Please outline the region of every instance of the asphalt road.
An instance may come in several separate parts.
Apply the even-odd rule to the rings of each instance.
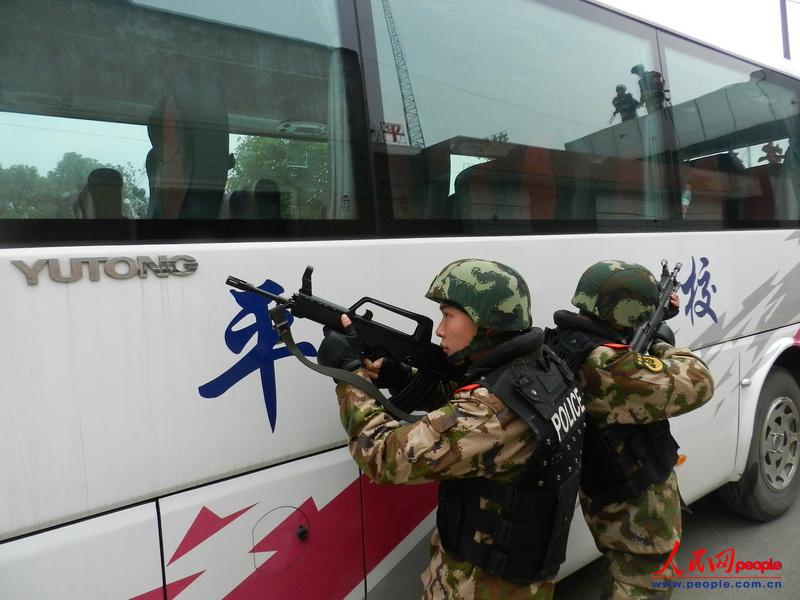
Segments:
[[[781,598],[791,599],[800,598],[800,499],[782,516],[768,523],[758,523],[737,515],[725,507],[711,494],[690,506],[691,514],[683,513],[683,537],[676,562],[680,569],[688,575],[693,553],[706,549],[706,557],[715,555],[729,548],[733,548],[736,561],[766,561],[771,558],[782,563],[781,571],[765,571],[764,575],[780,574],[781,579],[759,579],[751,580],[766,586],[765,581],[780,581],[781,589],[679,589],[674,591],[672,598],[678,600],[703,600]],[[588,600],[600,597],[598,587],[603,575],[602,560],[597,560],[558,583],[556,587],[555,600]],[[738,581],[745,585],[745,580],[723,579],[733,586]],[[707,579],[703,580],[684,580],[706,582],[710,586],[714,580]],[[737,574],[733,572],[722,574],[730,577]],[[708,566],[702,575],[708,577]]]

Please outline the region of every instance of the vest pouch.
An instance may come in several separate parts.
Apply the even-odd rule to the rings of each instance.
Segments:
[[[560,566],[565,560],[569,533],[576,505],[576,499],[580,482],[579,475],[577,471],[567,479],[559,490],[556,502],[557,502],[553,519],[553,525],[548,546],[537,578],[544,580],[556,575]]]
[[[633,468],[633,462],[625,455],[617,452],[617,447],[623,446],[627,440],[627,430],[621,430],[617,431],[611,428],[600,429],[591,419],[587,419],[586,433],[583,440],[581,480],[581,486],[585,494],[593,501],[609,489],[624,485]]]
[[[460,526],[464,516],[464,506],[465,498],[460,492],[459,486],[448,480],[443,480],[439,484],[437,515],[437,527],[443,546],[447,549],[456,549],[460,544]],[[460,559],[461,557],[454,556],[454,558]]]
[[[636,475],[632,478],[630,474],[626,477],[643,483],[636,487],[640,494],[648,486],[645,482],[655,482],[659,479],[662,469],[661,462],[657,455],[653,452],[653,445],[646,429],[642,428],[630,436],[625,447],[629,455],[632,456],[635,462],[635,466],[631,472]]]
[[[665,420],[656,423],[650,426],[650,432],[649,439],[653,453],[663,469],[667,469],[671,470],[677,462],[679,446],[671,433],[669,422]]]
[[[550,396],[546,388],[539,377],[531,378],[526,374],[521,375],[514,373],[511,382],[514,387],[521,396],[527,399],[536,412],[546,419],[550,419],[554,412],[553,405],[549,402]]]
[[[677,460],[677,444],[671,436],[668,421],[661,421],[653,424],[643,425],[612,425],[600,431],[593,425],[587,428],[587,435],[584,441],[582,486],[584,491],[591,501],[593,511],[613,502],[622,502],[638,496],[652,485],[663,482],[669,475]],[[621,445],[621,451],[610,451]]]

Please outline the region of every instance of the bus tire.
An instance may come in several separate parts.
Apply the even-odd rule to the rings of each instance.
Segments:
[[[792,504],[800,486],[800,475],[797,470],[800,459],[800,387],[789,371],[781,367],[774,367],[768,376],[759,396],[752,438],[746,466],[740,481],[728,483],[718,490],[718,495],[724,504],[735,512],[756,520],[766,522],[785,512]]]

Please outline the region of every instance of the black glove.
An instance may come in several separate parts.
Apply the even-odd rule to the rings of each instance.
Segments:
[[[678,315],[680,311],[680,307],[675,305],[670,302],[667,306],[664,315],[664,320],[670,319]]]
[[[654,335],[653,342],[665,342],[671,346],[675,346],[675,335],[672,330],[666,323],[662,322],[659,326]]]
[[[411,367],[390,357],[386,356],[383,360],[377,380],[374,382],[377,387],[382,388],[387,388],[391,390],[398,390],[404,388],[412,376],[412,371]]]
[[[352,325],[348,333],[344,334],[327,327],[323,328],[324,338],[318,349],[317,361],[320,365],[349,371],[353,371],[364,366],[361,359],[361,353],[358,338]]]

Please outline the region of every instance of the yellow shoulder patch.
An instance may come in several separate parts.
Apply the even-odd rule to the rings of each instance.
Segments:
[[[659,373],[665,370],[665,365],[663,361],[656,357],[648,355],[643,355],[635,352],[634,357],[634,362],[637,367],[646,369],[654,373]]]

